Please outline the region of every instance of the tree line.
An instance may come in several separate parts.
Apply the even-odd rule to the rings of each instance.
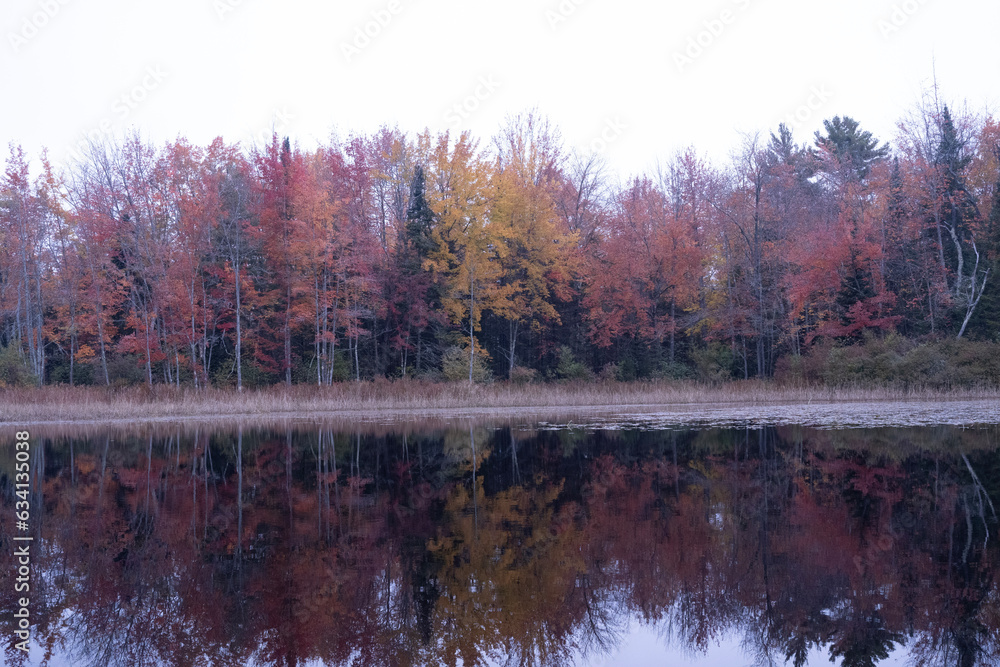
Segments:
[[[485,144],[468,134],[408,134],[390,127],[305,150],[284,137],[247,149],[220,139],[199,147],[181,138],[157,147],[137,135],[90,145],[83,160],[58,170],[42,155],[40,174],[32,176],[26,152],[12,145],[0,188],[0,381],[6,384],[154,384],[243,387],[401,376],[465,380],[612,377],[775,377],[816,350],[894,336],[913,341],[1000,338],[1000,294],[996,273],[1000,241],[1000,127],[996,121],[929,103],[902,120],[895,144],[881,143],[851,117],[834,117],[807,143],[799,143],[785,124],[766,136],[748,136],[727,164],[716,167],[691,147],[644,174],[619,182],[597,155],[582,156],[564,148],[558,130],[535,112],[514,116]]]

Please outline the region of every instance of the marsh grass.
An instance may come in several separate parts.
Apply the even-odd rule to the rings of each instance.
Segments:
[[[301,415],[377,415],[395,413],[439,413],[443,411],[471,411],[498,415],[559,408],[726,404],[743,406],[815,402],[865,402],[899,400],[1000,399],[1000,389],[993,387],[947,390],[928,388],[791,386],[757,381],[744,381],[710,385],[690,381],[668,382],[616,382],[610,381],[540,384],[509,384],[470,385],[464,382],[436,383],[413,380],[343,383],[330,387],[292,386],[238,392],[221,389],[194,390],[165,387],[144,388],[55,387],[0,389],[0,423],[24,424],[70,422],[132,422],[191,419],[206,420],[237,417],[283,417]]]

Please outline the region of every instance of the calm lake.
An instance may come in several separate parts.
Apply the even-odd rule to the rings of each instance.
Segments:
[[[7,665],[831,665],[995,665],[1000,659],[1000,554],[996,505],[1000,505],[1000,427],[974,418],[890,420],[896,426],[809,424],[809,419],[693,419],[667,414],[630,414],[583,418],[459,418],[349,424],[302,420],[259,426],[154,425],[108,430],[92,426],[32,432],[31,655],[14,650],[14,449],[1,448],[0,587],[4,657]]]

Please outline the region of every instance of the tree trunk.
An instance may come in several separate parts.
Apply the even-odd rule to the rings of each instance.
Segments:
[[[286,385],[291,387],[292,381],[291,354],[290,320],[291,316],[291,288],[289,284],[287,289],[286,298],[286,308],[284,326],[284,355],[285,375]]]
[[[242,371],[241,361],[242,347],[241,312],[241,289],[240,278],[239,251],[237,250],[236,258],[235,273],[236,311],[236,328],[237,334],[235,355],[236,353],[237,381],[237,388],[238,392],[243,392]]]
[[[514,320],[509,320],[509,326],[508,371],[508,379],[510,379],[515,365],[515,358],[516,344],[519,326],[518,322]]]
[[[469,313],[470,327],[470,352],[469,375],[469,379],[470,385],[473,381],[474,346],[474,272],[470,269],[470,309]]]

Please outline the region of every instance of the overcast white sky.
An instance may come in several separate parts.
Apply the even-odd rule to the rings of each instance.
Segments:
[[[343,136],[394,124],[408,132],[469,128],[486,143],[508,115],[536,107],[560,128],[567,147],[602,149],[620,177],[647,169],[689,144],[714,160],[723,160],[740,142],[740,132],[768,132],[793,115],[797,140],[805,142],[827,117],[849,114],[883,140],[892,140],[896,122],[931,82],[933,60],[943,97],[977,111],[993,110],[1000,99],[1000,50],[996,42],[1000,4],[992,0],[714,0],[703,2],[609,0],[366,0],[351,3],[297,0],[3,0],[0,9],[0,141],[20,143],[33,155],[46,145],[57,162],[65,161],[86,135],[117,134],[135,126],[157,143],[182,135],[199,144],[220,135],[230,141],[268,137],[272,128],[309,148],[336,130]]]

